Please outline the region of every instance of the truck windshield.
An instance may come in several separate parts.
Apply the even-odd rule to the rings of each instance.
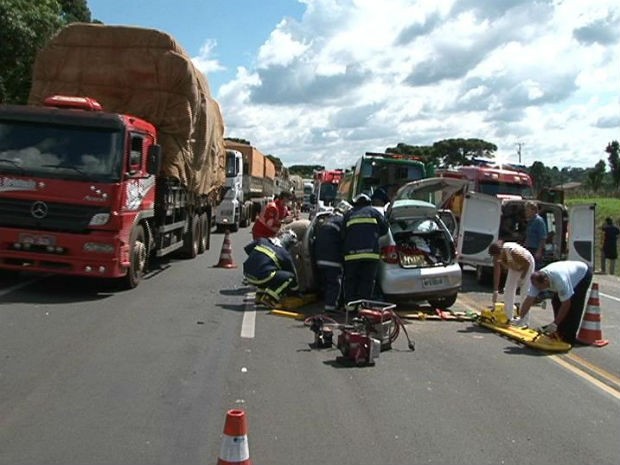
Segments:
[[[106,182],[117,182],[121,179],[122,157],[122,134],[118,131],[108,128],[82,127],[25,122],[0,121],[0,172],[9,172],[21,175]]]
[[[523,198],[532,198],[532,190],[530,186],[522,184],[509,183],[489,181],[479,181],[479,191],[485,194],[494,196],[501,195],[510,195],[519,196]]]
[[[362,178],[359,187],[359,191],[371,195],[381,186],[388,194],[391,197],[398,188],[408,182],[422,179],[426,177],[425,167],[423,163],[417,160],[397,160],[387,159],[369,158],[363,160],[360,173]]]
[[[320,188],[319,199],[328,202],[332,202],[335,200],[338,188],[338,184],[325,183],[321,183]]]

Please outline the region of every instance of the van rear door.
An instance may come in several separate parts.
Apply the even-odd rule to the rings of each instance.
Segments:
[[[577,260],[584,261],[594,268],[594,241],[596,229],[595,220],[596,204],[586,204],[582,205],[575,205],[569,209],[568,232],[568,260]]]
[[[457,239],[457,248],[459,260],[462,264],[490,266],[492,261],[488,253],[488,246],[498,238],[500,220],[502,215],[501,200],[496,197],[475,192],[465,194]]]

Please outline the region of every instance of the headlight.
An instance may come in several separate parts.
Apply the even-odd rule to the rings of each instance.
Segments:
[[[93,216],[90,221],[89,225],[92,226],[97,226],[104,225],[109,221],[110,215],[109,213],[98,213]]]

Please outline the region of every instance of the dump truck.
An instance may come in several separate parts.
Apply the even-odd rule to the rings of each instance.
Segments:
[[[212,97],[206,77],[194,67],[189,56],[171,35],[157,30],[134,27],[74,23],[59,31],[36,56],[28,105],[0,105],[0,270],[52,273],[114,279],[127,288],[136,287],[154,259],[174,254],[191,259],[209,249],[212,213],[224,193],[224,124],[218,104]]]
[[[275,192],[276,174],[274,163],[255,147],[251,145],[225,140],[225,146],[227,151],[226,166],[226,176],[227,190],[222,201],[216,210],[215,219],[216,226],[219,231],[226,230],[235,232],[241,227],[247,227],[259,214],[261,210],[273,197]]]

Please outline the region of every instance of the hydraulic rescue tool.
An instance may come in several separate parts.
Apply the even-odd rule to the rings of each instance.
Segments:
[[[333,327],[341,330],[337,338],[336,347],[341,351],[343,359],[354,362],[357,366],[366,365],[373,365],[379,356],[381,351],[390,349],[400,333],[401,327],[407,338],[409,350],[415,350],[415,346],[409,337],[403,322],[393,310],[395,305],[383,302],[361,300],[348,303],[345,324],[338,324],[332,318],[322,315],[313,316],[307,319],[306,323],[315,334],[314,346],[318,348],[332,347],[333,341]],[[349,321],[349,311],[355,311],[356,315]]]

